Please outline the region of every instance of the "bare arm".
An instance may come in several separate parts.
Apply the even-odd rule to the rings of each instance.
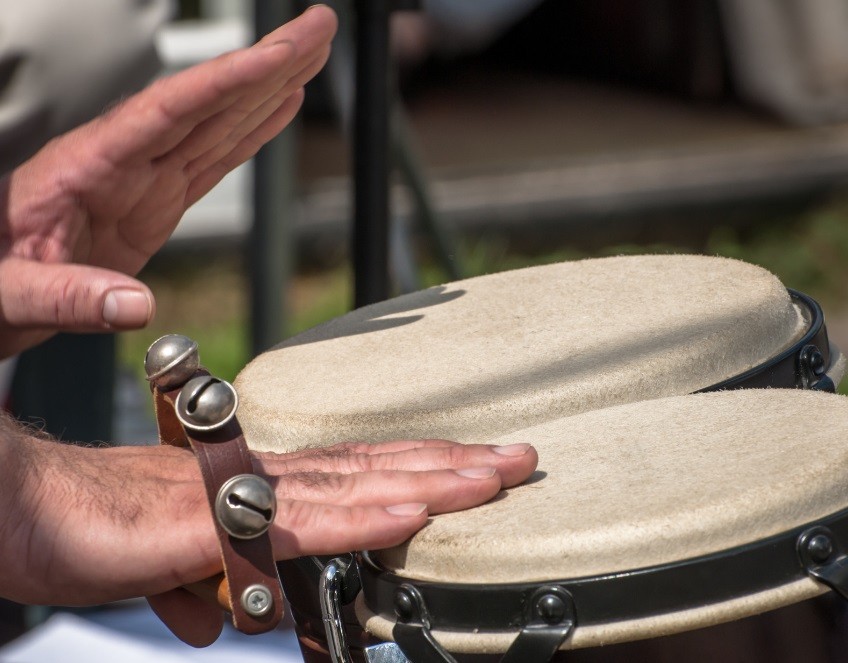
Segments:
[[[0,560],[0,596],[23,602],[79,606],[150,594],[152,606],[176,634],[192,644],[203,645],[215,640],[223,622],[219,609],[175,588],[221,572],[216,536],[198,465],[189,450],[171,447],[82,448],[36,438],[9,419],[0,419]],[[275,486],[279,509],[270,533],[277,560],[312,554],[334,554],[356,549],[380,548],[401,543],[426,523],[428,515],[472,507],[493,497],[502,487],[521,483],[536,467],[537,455],[530,445],[504,448],[432,440],[343,445],[291,455],[257,454],[254,468]]]

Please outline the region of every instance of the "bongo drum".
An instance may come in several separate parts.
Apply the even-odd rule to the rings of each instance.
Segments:
[[[806,297],[790,293],[769,271],[735,260],[702,256],[676,255],[620,257],[570,262],[489,275],[429,289],[359,309],[285,341],[248,364],[235,381],[241,400],[239,414],[249,445],[258,450],[289,451],[353,440],[377,441],[400,438],[445,438],[474,443],[543,421],[616,404],[732,386],[833,387],[844,371],[844,358],[830,348],[819,307]]]
[[[845,372],[845,359],[828,341],[821,310],[813,300],[787,290],[776,277],[761,268],[735,260],[702,256],[677,255],[620,257],[555,264],[478,277],[436,287],[359,309],[298,335],[254,359],[235,379],[240,398],[239,419],[251,449],[287,452],[352,440],[377,441],[399,438],[443,438],[479,443],[548,421],[629,402],[682,395],[697,391],[749,387],[797,387],[832,390]],[[301,559],[280,568],[298,628],[305,639],[321,651],[324,628],[316,589],[321,567],[312,559]],[[348,639],[363,645],[368,639],[352,632]]]
[[[836,660],[826,654],[826,638],[813,642],[802,612],[790,613],[769,630],[765,616],[741,623],[767,637],[746,645],[737,632],[714,626],[816,597],[831,588],[848,597],[848,446],[840,442],[848,433],[848,398],[831,394],[793,390],[744,390],[692,395],[627,404],[552,421],[491,440],[500,444],[531,440],[539,453],[538,473],[525,484],[502,492],[494,501],[467,511],[436,516],[404,546],[361,554],[360,572],[363,590],[357,601],[357,612],[368,630],[385,640],[396,640],[411,661],[441,661],[442,649],[461,654],[505,654],[508,661],[548,661],[556,650],[604,647],[602,660],[644,660],[652,645],[611,645],[658,637],[652,651],[661,653],[663,642],[674,649],[672,660],[715,660],[722,653],[734,660]],[[674,633],[706,628],[688,642]],[[805,650],[792,646],[803,639]]]

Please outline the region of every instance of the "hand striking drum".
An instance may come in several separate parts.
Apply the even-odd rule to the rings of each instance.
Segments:
[[[293,338],[255,359],[238,377],[239,419],[250,448],[286,452],[353,439],[369,441],[440,436],[468,442],[531,442],[542,447],[535,479],[478,509],[435,517],[404,546],[334,560],[306,559],[279,565],[308,660],[454,661],[455,656],[492,654],[504,661],[547,661],[558,651],[663,636],[735,620],[839,588],[848,531],[843,524],[848,497],[838,469],[846,464],[839,447],[808,433],[810,420],[823,420],[839,431],[848,421],[844,398],[820,392],[833,391],[845,372],[845,359],[829,342],[820,307],[806,296],[789,291],[767,271],[738,261],[700,256],[640,256],[562,263],[460,281],[360,309]],[[375,646],[358,623],[379,640],[397,643]],[[746,386],[782,389],[734,391]],[[345,604],[355,600],[357,617]]]

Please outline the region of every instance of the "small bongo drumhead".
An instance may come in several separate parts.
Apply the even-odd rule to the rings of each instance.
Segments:
[[[626,402],[690,393],[726,380],[766,361],[795,342],[805,332],[805,316],[776,277],[761,268],[735,260],[702,256],[675,255],[622,257],[578,261],[524,269],[455,282],[359,309],[294,337],[255,359],[239,374],[240,418],[250,447],[260,450],[289,451],[350,440],[438,437],[474,442],[547,420]]]
[[[540,582],[612,576],[735,550],[810,525],[848,508],[848,446],[839,442],[848,435],[848,398],[812,391],[771,389],[715,392],[627,404],[552,421],[499,438],[494,443],[531,442],[540,452],[538,471],[526,484],[506,491],[483,506],[463,512],[435,516],[406,545],[368,554],[385,570],[408,581],[481,585]],[[565,646],[576,648],[659,636],[733,620],[822,594],[825,588],[802,574],[792,538],[787,559],[773,560],[797,570],[798,577],[764,590],[715,603],[696,601],[695,607],[670,614],[652,614],[603,624],[581,622],[581,607],[575,595],[577,628]],[[437,631],[433,632],[446,648],[458,652],[504,651],[517,634]],[[361,621],[378,637],[391,640],[393,622],[372,612],[367,598],[357,606]],[[725,581],[718,577],[691,577],[678,584],[687,591],[710,591],[702,585]]]

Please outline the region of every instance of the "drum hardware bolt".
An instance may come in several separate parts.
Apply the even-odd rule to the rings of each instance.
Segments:
[[[825,362],[822,353],[816,348],[811,352],[809,360],[810,367],[816,376],[821,376],[825,371]]]
[[[848,599],[848,556],[841,553],[831,530],[823,526],[815,526],[801,533],[797,541],[797,549],[801,563],[807,574],[836,592],[844,599]]]
[[[263,478],[253,474],[241,474],[231,478],[222,485],[217,494],[214,505],[215,516],[224,530],[233,537],[240,539],[251,539],[262,535],[268,530],[276,515],[276,496],[270,484]]]
[[[415,611],[414,601],[409,595],[401,589],[396,592],[394,604],[395,611],[399,619],[405,622],[409,621],[413,618]]]
[[[550,625],[558,624],[564,620],[567,613],[565,603],[562,598],[554,594],[545,594],[537,600],[535,608],[538,616],[546,623]]]
[[[819,533],[808,540],[806,544],[806,548],[811,560],[816,563],[820,564],[826,562],[832,555],[834,551],[833,541],[830,537],[823,533]]]
[[[242,607],[246,613],[253,617],[261,617],[270,612],[273,607],[273,597],[271,592],[268,588],[261,584],[249,585],[243,592],[240,601]]]
[[[184,335],[170,334],[159,338],[149,348],[145,356],[144,365],[148,381],[152,383],[161,389],[168,389],[176,387],[186,382],[195,373],[199,366],[198,344]]]
[[[803,347],[798,356],[798,362],[801,375],[802,386],[805,388],[811,387],[815,379],[821,377],[825,374],[826,368],[824,356],[819,349],[814,345],[810,344]]]
[[[234,417],[238,406],[238,396],[233,386],[227,382],[207,375],[201,375],[190,380],[186,383],[176,399],[175,410],[178,420],[188,429],[194,431],[211,431],[221,428]]]

